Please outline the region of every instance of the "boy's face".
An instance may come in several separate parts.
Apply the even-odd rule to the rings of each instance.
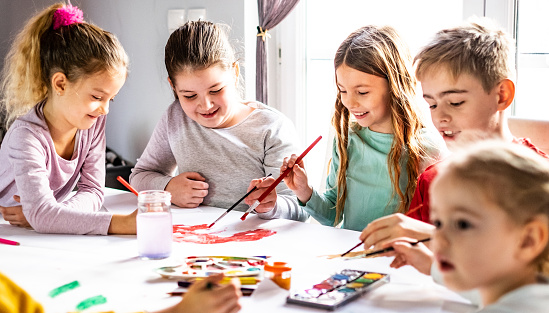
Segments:
[[[488,93],[483,89],[481,81],[469,74],[461,74],[456,80],[452,77],[449,70],[444,66],[440,66],[429,70],[423,74],[421,81],[423,92],[423,97],[429,105],[433,123],[447,143],[458,139],[461,132],[474,130],[489,133],[497,132],[498,124],[498,100],[497,85]]]
[[[515,259],[518,250],[514,248],[521,238],[521,227],[517,226],[502,209],[485,197],[479,187],[471,183],[455,178],[455,174],[449,173],[441,173],[433,183],[430,190],[431,220],[436,227],[433,237],[432,247],[435,257],[435,262],[443,276],[444,282],[448,287],[454,290],[468,290],[478,287],[483,295],[497,296],[497,292],[517,278],[515,274],[520,270],[520,262]]]

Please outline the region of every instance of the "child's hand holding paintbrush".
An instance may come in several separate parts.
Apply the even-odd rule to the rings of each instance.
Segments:
[[[275,178],[268,176],[263,178],[251,180],[248,190],[249,191],[256,187],[256,190],[249,194],[245,199],[245,203],[249,205],[253,205],[271,185],[275,182]],[[255,211],[259,213],[263,213],[268,212],[273,209],[276,203],[277,199],[277,194],[276,189],[272,189],[269,194],[265,197],[255,209]]]
[[[311,197],[313,191],[311,187],[309,186],[306,171],[305,173],[303,158],[320,140],[323,136],[320,136],[300,155],[293,154],[289,157],[284,158],[283,163],[280,169],[281,174],[279,178],[283,178],[286,185],[295,193],[297,197],[302,203],[306,203]]]
[[[186,313],[203,312],[226,313],[239,311],[241,307],[239,303],[239,299],[242,295],[238,280],[233,280],[228,284],[219,284],[223,278],[223,275],[212,275],[202,280],[194,282],[189,288],[181,302],[174,306],[156,313]]]
[[[386,248],[391,248],[394,250],[379,255],[388,256],[396,256],[390,265],[392,268],[399,268],[406,265],[411,265],[425,275],[430,275],[431,266],[434,260],[434,254],[427,246],[423,244],[424,241],[428,241],[430,239],[425,239],[419,241],[412,238],[402,237],[391,240],[384,245]]]

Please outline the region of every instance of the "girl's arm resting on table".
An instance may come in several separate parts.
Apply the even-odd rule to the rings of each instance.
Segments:
[[[114,214],[109,225],[108,234],[131,235],[136,235],[136,222],[137,210],[136,210],[130,214],[126,215]]]
[[[12,225],[27,228],[32,228],[25,217],[23,213],[22,206],[18,205],[19,206],[4,207],[0,206],[0,213],[3,219],[8,222]],[[13,197],[16,202],[20,203],[20,197],[16,195]]]
[[[46,167],[47,156],[48,151],[36,136],[29,129],[20,129],[23,131],[13,132],[13,135],[18,135],[17,140],[10,140],[9,145],[10,153],[9,157],[10,165],[14,167],[15,178],[24,214],[28,222],[37,232],[50,233],[89,234],[107,234],[111,214],[87,211],[83,211],[78,207],[72,207],[70,202],[58,202],[50,188],[49,171]]]

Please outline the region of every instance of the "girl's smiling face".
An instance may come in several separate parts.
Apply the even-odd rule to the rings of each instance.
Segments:
[[[343,64],[336,69],[336,76],[337,84],[340,94],[342,103],[356,119],[359,125],[363,127],[368,127],[373,131],[383,133],[393,133],[390,109],[389,110],[390,98],[389,83],[385,78],[365,73]]]
[[[178,73],[170,83],[175,91],[183,110],[187,116],[204,127],[213,128],[223,128],[232,126],[239,122],[238,115],[238,105],[240,104],[236,86],[238,74],[238,66],[235,64],[232,68],[226,69],[218,65],[213,65],[205,69],[199,70],[184,70]]]
[[[97,120],[99,116],[108,114],[110,103],[118,93],[125,82],[127,73],[125,68],[121,68],[111,71],[104,71],[88,76],[82,78],[73,83],[69,82],[64,74],[60,73],[55,73],[52,79],[54,83],[52,97],[55,101],[48,100],[44,109],[44,113],[48,122],[53,124],[60,130],[64,130],[89,129]]]
[[[496,299],[517,284],[518,273],[524,272],[524,265],[517,261],[518,245],[520,241],[522,228],[513,221],[506,212],[484,196],[480,187],[476,184],[457,178],[455,173],[441,173],[433,183],[430,190],[431,216],[432,223],[436,226],[433,238],[432,248],[435,255],[436,263],[442,274],[445,284],[453,290],[467,290],[475,288],[480,289],[483,298]]]

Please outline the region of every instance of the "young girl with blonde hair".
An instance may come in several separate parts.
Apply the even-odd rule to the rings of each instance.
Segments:
[[[392,245],[396,251],[392,267],[411,265],[424,274],[431,274],[436,281],[440,280],[451,289],[461,292],[474,290],[480,295],[482,307],[480,312],[546,312],[549,305],[549,281],[547,268],[549,257],[549,162],[531,149],[520,144],[505,142],[501,140],[483,140],[456,153],[441,165],[438,173],[430,187],[431,221],[436,228],[432,234],[431,251],[424,244],[410,245],[415,239],[400,237],[385,245]]]
[[[359,231],[376,218],[397,212],[406,212],[414,192],[418,175],[430,164],[439,158],[444,145],[439,135],[426,129],[415,103],[416,81],[411,71],[411,57],[405,44],[394,29],[390,27],[365,26],[350,34],[337,50],[334,61],[338,93],[332,123],[336,131],[336,136],[327,184],[327,191],[322,195],[309,186],[302,162],[295,164],[296,155],[286,158],[280,171],[293,166],[293,171],[285,178],[285,182],[295,193],[306,211],[324,225],[337,225],[343,220],[342,227]]]
[[[6,59],[2,83],[2,105],[6,118],[7,131],[0,149],[0,211],[4,219],[14,225],[34,228],[37,232],[81,234],[135,233],[135,217],[99,212],[103,201],[103,190],[105,178],[105,124],[110,102],[124,84],[127,75],[128,59],[124,50],[114,35],[82,20],[82,11],[75,7],[59,3],[51,6],[34,16],[17,36]],[[74,196],[67,198],[76,186],[77,190]]]

